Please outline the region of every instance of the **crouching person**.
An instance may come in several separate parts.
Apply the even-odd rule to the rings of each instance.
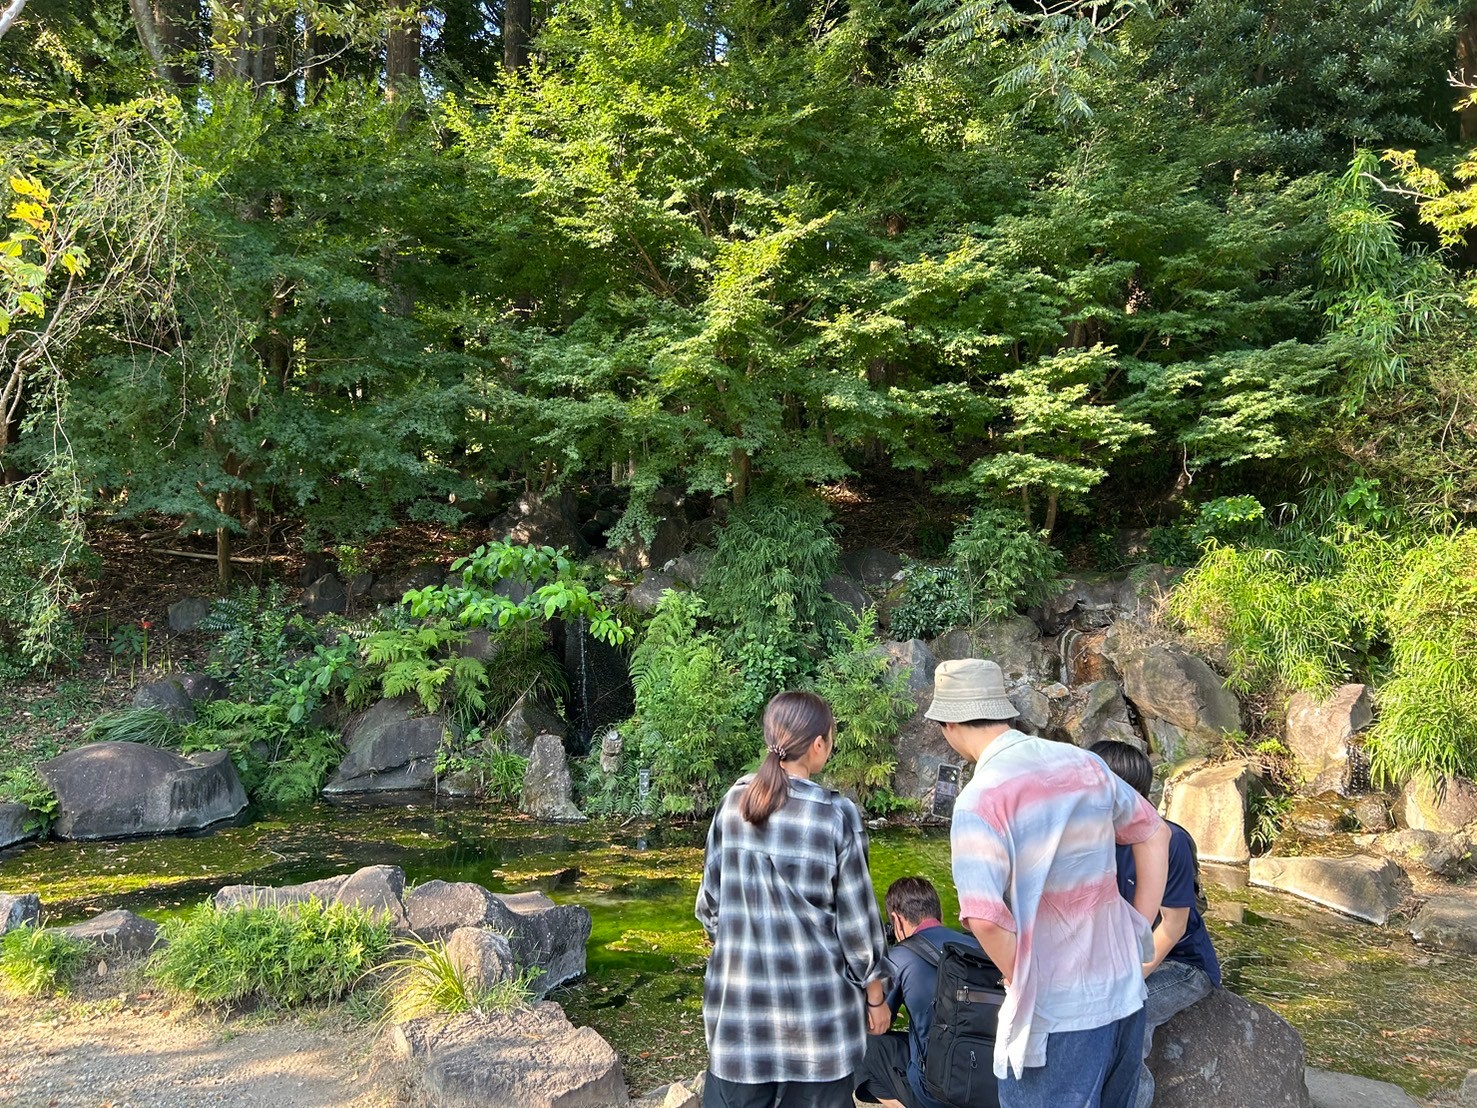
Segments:
[[[974,938],[940,923],[941,902],[935,887],[922,877],[905,877],[893,882],[885,894],[884,907],[897,941],[888,950],[885,969],[892,982],[885,999],[889,1023],[896,1018],[900,1005],[908,1009],[908,1029],[869,1037],[865,1058],[857,1073],[855,1097],[863,1103],[879,1103],[887,1108],[997,1108],[996,1082],[990,1067],[992,1044],[982,1047],[977,1074],[981,1080],[966,1104],[931,1096],[924,1077],[934,1019],[941,958],[946,945],[962,947],[972,955],[971,965],[983,969],[983,980],[975,983],[980,996],[974,1002],[987,1005],[986,1020],[994,1021],[1004,994],[998,974]]]
[[[1145,1005],[1144,1060],[1149,1056],[1154,1030],[1179,1012],[1205,997],[1222,982],[1219,963],[1202,916],[1204,901],[1200,889],[1197,854],[1193,838],[1182,826],[1166,820],[1171,832],[1167,877],[1160,915],[1154,926],[1154,957],[1144,965],[1148,995]],[[1094,744],[1090,750],[1101,757],[1112,771],[1147,799],[1152,782],[1152,767],[1147,756],[1127,743],[1108,740]],[[1131,902],[1136,892],[1136,874],[1132,854],[1121,845],[1117,851],[1117,878],[1120,894]],[[1154,1080],[1145,1062],[1141,1072],[1135,1108],[1147,1108],[1153,1102]]]

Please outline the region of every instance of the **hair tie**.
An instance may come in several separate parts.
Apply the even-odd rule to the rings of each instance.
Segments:
[[[767,746],[768,753],[778,756],[783,760],[784,756],[783,748],[779,746]]]

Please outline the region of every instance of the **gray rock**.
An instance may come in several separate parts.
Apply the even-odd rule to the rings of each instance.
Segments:
[[[705,1074],[695,1078],[671,1083],[654,1090],[633,1103],[636,1108],[701,1108]]]
[[[370,598],[385,603],[399,603],[407,592],[442,584],[446,573],[444,566],[436,564],[429,564],[416,567],[395,576],[377,580],[370,590]]]
[[[1074,689],[1061,719],[1060,728],[1075,745],[1086,749],[1099,740],[1108,739],[1128,742],[1141,750],[1144,745],[1129,721],[1127,705],[1117,684],[1110,680],[1099,680]]]
[[[1383,794],[1369,793],[1352,798],[1352,807],[1356,823],[1363,832],[1377,834],[1390,830],[1392,825],[1389,801]]]
[[[557,735],[545,734],[536,737],[525,775],[519,808],[521,812],[543,820],[566,821],[582,821],[586,818],[574,804],[572,783],[562,740]]]
[[[492,632],[485,628],[476,628],[467,632],[467,639],[457,647],[458,654],[485,663],[492,662],[502,649],[502,643],[493,637]]]
[[[1410,829],[1443,832],[1456,832],[1477,821],[1477,784],[1460,778],[1445,778],[1435,781],[1422,777],[1417,777],[1408,783],[1402,792],[1400,813],[1404,824]]]
[[[410,929],[403,897],[405,877],[399,866],[377,865],[362,868],[351,873],[291,886],[232,885],[218,889],[213,901],[216,908],[224,910],[240,906],[266,905],[288,907],[316,900],[323,904],[338,904],[362,908],[379,918],[387,918],[395,929],[402,932]]]
[[[1477,1108],[1477,1068],[1469,1069],[1460,1088],[1459,1096],[1461,1105],[1465,1108]]]
[[[1380,852],[1440,876],[1455,877],[1469,871],[1477,864],[1472,837],[1465,833],[1446,834],[1432,831],[1406,829],[1375,836],[1373,845]]]
[[[902,563],[899,555],[877,547],[869,547],[845,554],[841,557],[841,567],[846,575],[857,580],[865,587],[878,588],[890,585],[895,575],[901,571]]]
[[[513,978],[518,970],[508,938],[498,932],[476,927],[461,927],[456,929],[446,941],[445,952],[448,959],[457,969],[468,986],[475,990],[484,991],[503,981]]]
[[[931,688],[937,663],[927,644],[921,639],[912,639],[905,642],[887,642],[882,645],[882,649],[887,658],[889,674],[896,674],[904,670],[908,671],[907,688],[914,693]]]
[[[1322,700],[1304,692],[1296,693],[1289,702],[1286,725],[1286,743],[1310,792],[1320,792],[1331,789],[1343,792],[1349,789],[1350,750],[1356,735],[1372,722],[1373,714],[1366,688],[1363,684],[1346,684]]]
[[[460,928],[486,928],[507,936],[515,964],[541,970],[532,987],[538,995],[585,975],[586,946],[593,925],[588,910],[576,905],[558,905],[541,893],[498,895],[472,883],[432,881],[411,890],[406,905],[411,930],[425,940],[446,938]]]
[[[314,581],[304,589],[299,602],[300,607],[307,615],[318,616],[333,614],[342,614],[347,610],[348,594],[342,582],[333,574],[325,574]]]
[[[580,531],[577,519],[577,505],[572,494],[560,494],[547,499],[533,493],[526,493],[520,496],[515,506],[492,521],[493,534],[515,543],[542,547],[567,548],[577,557],[584,557],[591,548]]]
[[[687,552],[665,563],[662,568],[679,580],[694,588],[700,585],[713,556],[712,549],[701,547]]]
[[[595,638],[585,626],[566,626],[561,663],[568,680],[569,695],[568,704],[570,730],[568,748],[573,753],[586,753],[593,737],[630,718],[635,712],[634,693],[626,657],[621,650]]]
[[[1186,732],[1165,720],[1157,719],[1147,719],[1143,721],[1148,734],[1150,756],[1163,763],[1175,764],[1198,756],[1205,744],[1191,739]]]
[[[141,683],[135,690],[131,703],[135,709],[156,710],[178,723],[188,723],[195,719],[195,710],[190,697],[180,681],[174,677],[161,680]]]
[[[235,768],[224,750],[183,756],[149,745],[124,742],[101,742],[85,745],[41,764],[39,771],[58,797],[59,813],[52,833],[60,839],[105,839],[197,829],[239,815],[248,802]]]
[[[41,916],[41,903],[38,895],[34,893],[18,894],[0,893],[0,935],[23,926],[38,926]]]
[[[86,921],[57,929],[62,933],[112,952],[123,954],[146,954],[152,950],[158,937],[159,926],[155,922],[125,910],[112,910],[101,913]]]
[[[345,584],[349,597],[356,600],[370,595],[375,582],[375,575],[369,572],[361,572],[348,579]]]
[[[1477,890],[1467,888],[1428,898],[1407,930],[1416,942],[1434,948],[1477,955]]]
[[[211,608],[210,601],[197,597],[186,597],[168,606],[167,613],[167,622],[170,631],[178,634],[192,632],[209,613]]]
[[[894,776],[894,787],[898,796],[918,800],[924,813],[931,812],[939,767],[943,765],[963,766],[964,760],[948,746],[937,723],[926,718],[923,714],[932,700],[933,686],[914,692],[915,711],[901,727],[895,741],[897,764]],[[960,785],[969,779],[969,768],[963,767]]]
[[[1246,821],[1248,797],[1253,790],[1261,788],[1261,778],[1250,762],[1244,759],[1209,766],[1201,760],[1193,760],[1176,768],[1165,781],[1164,806],[1165,817],[1183,826],[1195,840],[1201,861],[1244,865],[1250,858]]]
[[[1000,664],[1008,684],[1030,683],[1043,685],[1060,677],[1060,662],[1054,645],[1042,639],[1038,627],[1023,615],[980,625],[973,632],[974,652],[960,656],[992,660]]]
[[[419,1095],[440,1108],[487,1108],[491,1105],[525,1108],[615,1108],[629,1104],[620,1061],[612,1047],[591,1028],[574,1028],[557,1004],[544,1002],[527,1009],[481,1015],[471,1012],[451,1019],[429,1017],[393,1028],[392,1049],[401,1060],[414,1062]]]
[[[325,794],[337,794],[431,788],[434,784],[435,761],[448,725],[438,716],[418,716],[413,713],[420,706],[413,696],[404,696],[390,700],[381,700],[366,711],[353,716],[343,732],[347,753],[324,790]]]
[[[1220,678],[1203,660],[1169,644],[1156,644],[1132,650],[1117,660],[1125,693],[1143,718],[1165,720],[1204,745],[1197,753],[1203,753],[1226,732],[1239,731],[1242,727],[1239,703]]]
[[[0,849],[39,837],[34,818],[26,805],[12,802],[0,802]]]
[[[184,691],[192,703],[209,702],[225,699],[229,696],[229,689],[225,683],[215,677],[199,672],[178,674],[174,679]]]
[[[655,610],[663,593],[677,586],[676,578],[670,574],[648,569],[643,572],[640,580],[630,591],[629,598],[633,607],[642,612],[651,612]]]
[[[1418,1108],[1418,1104],[1399,1087],[1393,1084],[1353,1075],[1330,1072],[1312,1067],[1306,1067],[1305,1078],[1314,1108]]]
[[[937,662],[977,657],[975,637],[967,627],[957,627],[946,631],[930,642],[930,649]]]
[[[825,580],[822,585],[823,591],[827,594],[853,616],[858,616],[872,604],[872,600],[856,581],[843,575],[835,575]]]
[[[568,733],[567,725],[560,717],[534,698],[524,695],[505,717],[500,726],[509,749],[520,756],[526,758],[531,756],[536,737],[541,734],[551,734],[563,739]]]
[[[1127,575],[1122,573],[1086,572],[1059,579],[1059,592],[1032,612],[1043,632],[1054,636],[1070,625],[1082,628],[1099,628],[1108,626],[1121,613],[1120,600]]]
[[[664,567],[670,562],[680,557],[687,543],[688,531],[685,516],[665,516],[658,520],[652,539],[648,541],[639,537],[623,544],[611,551],[615,565],[627,572],[635,572]]]
[[[1300,1036],[1286,1021],[1262,1005],[1249,1002],[1226,989],[1216,988],[1210,995],[1180,1012],[1156,1031],[1148,1064],[1155,1077],[1155,1108],[1313,1108],[1304,1079],[1304,1050]]]
[[[1276,889],[1373,924],[1383,925],[1409,890],[1409,882],[1403,870],[1394,861],[1355,855],[1347,857],[1322,857],[1314,856],[1280,857],[1269,856],[1251,859],[1249,878],[1251,885]]]
[[[1051,700],[1042,692],[1029,685],[1022,684],[1009,691],[1008,697],[1019,713],[1016,723],[1017,728],[1025,733],[1039,736],[1044,734],[1051,720]]]

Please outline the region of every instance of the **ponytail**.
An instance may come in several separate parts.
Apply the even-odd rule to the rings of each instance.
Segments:
[[[811,692],[783,692],[774,697],[766,707],[763,719],[764,736],[767,752],[757,773],[745,790],[740,802],[740,813],[747,822],[762,828],[772,814],[783,807],[788,797],[788,777],[781,762],[800,758],[817,737],[830,735],[836,726],[830,705],[821,697]]]

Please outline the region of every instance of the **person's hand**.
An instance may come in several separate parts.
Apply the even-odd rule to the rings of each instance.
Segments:
[[[867,1010],[867,1021],[868,1033],[872,1035],[881,1035],[887,1032],[891,1026],[892,1018],[891,1009],[884,1003],[876,1006],[868,1005]]]

